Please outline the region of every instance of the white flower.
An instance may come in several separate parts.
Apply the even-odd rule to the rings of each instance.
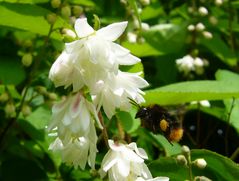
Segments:
[[[110,148],[110,149],[105,156],[102,162],[101,168],[100,171],[101,177],[104,177],[108,171],[109,181],[118,181],[135,180],[139,177],[142,177],[144,179],[152,179],[152,176],[148,168],[144,162],[145,161],[143,160],[148,158],[146,152],[141,148],[137,148],[137,147],[136,143],[130,143],[129,145],[125,145],[120,143],[115,143],[111,140],[108,141]]]
[[[141,177],[139,177],[135,180],[138,181],[169,181],[169,178],[167,177],[158,177],[151,179],[145,179]]]
[[[94,105],[85,99],[80,93],[75,94],[75,95],[64,98],[53,106],[52,111],[53,115],[52,116],[52,120],[49,125],[48,130],[53,130],[56,126],[58,129],[58,134],[61,139],[64,140],[66,139],[66,142],[68,142],[67,138],[68,132],[74,134],[79,137],[85,135],[85,131],[89,130],[90,123],[92,119],[96,120],[100,128],[102,128],[102,127],[98,118]]]
[[[102,128],[97,115],[94,105],[85,99],[80,92],[72,96],[69,96],[54,105],[52,111],[53,112],[52,121],[49,125],[48,130],[52,130],[57,131],[57,139],[50,145],[49,149],[54,151],[58,151],[61,153],[63,162],[70,164],[72,164],[76,167],[79,165],[83,170],[88,159],[89,165],[94,169],[95,160],[97,149],[96,147],[97,137],[94,124],[95,119],[98,123],[100,128]]]
[[[76,169],[79,165],[81,169],[84,169],[87,162],[88,160],[88,164],[92,167],[90,168],[94,169],[95,163],[95,159],[97,151],[96,145],[97,141],[97,137],[96,133],[95,128],[92,122],[91,121],[89,128],[90,129],[86,131],[84,136],[80,137],[76,137],[72,134],[68,141],[64,143],[58,136],[55,140],[49,147],[49,149],[60,153],[62,158],[62,161],[69,165],[73,164]]]
[[[148,86],[148,83],[144,79],[140,77],[140,73],[130,73],[118,71],[117,75],[113,74],[109,74],[108,78],[104,81],[100,81],[97,85],[94,90],[90,91],[95,95],[94,98],[94,103],[99,107],[103,106],[105,112],[108,118],[111,118],[113,114],[114,116],[115,110],[115,108],[119,108],[122,110],[127,110],[129,109],[131,105],[128,98],[134,99],[137,103],[141,103],[144,102],[144,98],[141,96],[145,93],[139,89]]]
[[[208,15],[208,11],[207,8],[200,6],[202,7],[199,7],[198,11],[201,16],[205,16]]]
[[[66,43],[66,48],[58,58],[52,67],[49,74],[49,78],[54,82],[56,86],[63,86],[67,87],[73,84],[73,91],[77,91],[81,89],[84,85],[91,86],[93,81],[95,83],[100,80],[104,79],[106,73],[109,71],[117,72],[118,68],[118,65],[131,65],[136,63],[140,61],[140,59],[130,54],[129,50],[126,49],[117,44],[113,43],[123,32],[127,26],[127,22],[115,23],[96,31],[88,24],[86,18],[81,18],[76,20],[75,25],[75,30],[79,39],[70,43]]]

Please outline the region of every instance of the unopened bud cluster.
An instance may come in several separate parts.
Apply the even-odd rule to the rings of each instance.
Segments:
[[[176,64],[179,71],[181,72],[186,76],[193,72],[194,72],[198,75],[202,75],[204,72],[204,67],[208,66],[208,61],[199,57],[194,57],[190,55],[187,55],[182,58],[176,60]]]

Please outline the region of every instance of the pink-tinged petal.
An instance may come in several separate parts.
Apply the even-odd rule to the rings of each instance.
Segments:
[[[126,20],[125,22],[115,23],[114,23],[103,28],[102,28],[96,32],[96,34],[107,40],[111,41],[115,41],[125,30],[127,26],[128,22]]]
[[[83,38],[88,36],[93,33],[94,33],[94,29],[89,25],[86,18],[80,18],[76,20],[75,25],[75,30],[79,38]]]

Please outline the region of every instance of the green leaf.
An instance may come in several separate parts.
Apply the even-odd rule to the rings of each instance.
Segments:
[[[192,159],[200,158],[204,158],[206,160],[207,164],[206,168],[202,170],[201,170],[203,174],[204,175],[213,180],[237,180],[239,177],[239,168],[238,164],[237,164],[228,158],[214,152],[207,150],[202,150],[192,150],[191,155],[192,155]]]
[[[223,156],[213,152],[206,150],[191,150],[191,153],[192,161],[198,158],[203,158],[206,160],[207,164],[206,168],[202,169],[196,168],[198,167],[193,166],[193,176],[205,176],[212,180],[237,180],[239,177],[239,166],[231,160],[226,157]],[[154,177],[159,176],[166,176],[170,178],[170,181],[187,180],[185,179],[189,180],[189,175],[188,168],[184,166],[177,163],[175,158],[169,157],[165,157],[152,162],[149,166],[149,168],[151,172]]]
[[[47,14],[51,13],[50,11],[39,6],[38,6],[31,4],[24,4],[12,3],[0,2],[0,25],[3,26],[10,27],[23,30],[28,31],[42,35],[43,35],[47,36],[50,29],[50,25],[45,18]],[[59,28],[64,26],[65,25],[66,26],[65,22],[60,18],[58,17],[56,22],[54,26],[54,28]],[[54,37],[57,37],[56,33]]]
[[[71,3],[80,5],[92,7],[96,6],[95,2],[91,0],[79,0],[81,1],[77,0],[69,0],[70,3],[71,1]]]
[[[51,112],[49,108],[47,107],[46,107],[40,106],[42,107],[38,107],[32,114],[27,117],[27,121],[32,124],[35,128],[40,129],[45,129],[45,127],[49,122],[51,118]]]
[[[21,98],[21,96],[16,89],[14,85],[8,85],[6,86],[8,91],[10,94],[12,98],[19,99]]]
[[[164,15],[164,11],[162,6],[157,2],[153,3],[149,4],[151,5],[145,7],[140,15],[142,20],[144,21],[147,20],[154,18],[156,18],[161,15]]]
[[[151,90],[146,91],[145,99],[146,99],[147,104],[158,103],[156,104],[167,105],[171,105],[184,103],[193,101],[208,100],[221,100],[234,97],[239,97],[239,86],[238,81],[231,82],[221,81],[188,81],[186,82],[176,83],[159,88]]]
[[[226,106],[226,111],[224,114],[225,121],[229,121],[229,124],[233,126],[237,131],[239,134],[239,111],[238,113],[239,107],[239,99],[235,99],[233,102],[233,99],[226,99],[228,100],[224,100],[225,108]],[[239,82],[239,74],[232,72],[231,72],[227,70],[218,70],[215,75],[217,80],[222,81],[224,81],[232,84],[236,82]],[[230,120],[227,119],[229,112],[231,115],[230,116]],[[231,113],[230,112],[231,110]]]
[[[153,177],[157,177],[162,176],[169,177],[170,181],[182,181],[188,179],[188,171],[184,166],[177,164],[176,159],[171,157],[163,157],[159,159],[150,163],[148,166],[153,176]]]
[[[231,66],[235,66],[237,63],[237,58],[235,54],[228,46],[220,37],[220,36],[215,33],[213,34],[213,38],[209,40],[204,38],[205,39],[201,39],[201,44],[207,48],[211,51],[211,53],[215,54],[218,58],[226,64]]]
[[[157,49],[146,42],[147,43],[136,43],[124,42],[123,41],[122,46],[130,50],[132,54],[133,54],[139,57],[154,56],[162,55],[164,53],[157,50]]]
[[[220,81],[228,81],[230,82],[239,81],[239,74],[226,70],[218,70],[215,75],[216,79]]]
[[[163,54],[175,53],[181,51],[185,43],[186,33],[186,25],[180,25],[180,26],[172,24],[161,24],[152,27],[148,30],[144,32],[143,31],[143,35],[147,43],[148,43],[157,50]]]
[[[25,78],[25,72],[22,65],[21,65],[20,61],[18,61],[15,59],[8,57],[0,57],[1,61],[0,62],[0,82],[4,84],[12,84],[17,85],[22,82]]]
[[[131,133],[137,130],[140,125],[140,121],[135,119],[134,118],[136,114],[136,110],[132,109],[131,109],[132,110],[131,112],[127,112],[121,111],[117,113],[117,115],[124,129],[127,133]]]

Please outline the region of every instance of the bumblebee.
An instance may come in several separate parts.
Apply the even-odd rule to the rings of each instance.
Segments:
[[[141,106],[137,103],[134,100],[130,99],[130,103],[134,105],[138,108],[138,112],[136,114],[135,118],[140,118],[141,122],[141,126],[147,129],[155,134],[163,134],[169,142],[173,141],[177,142],[181,139],[183,135],[183,131],[181,123],[172,116],[171,116],[167,110],[159,105],[155,104],[150,106],[145,107]]]

